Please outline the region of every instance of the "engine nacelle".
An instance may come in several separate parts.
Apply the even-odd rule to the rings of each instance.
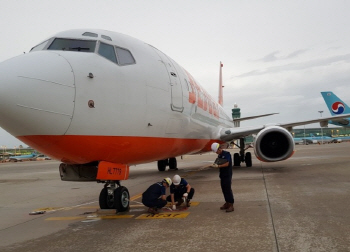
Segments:
[[[295,144],[292,136],[290,132],[283,128],[278,126],[272,126],[264,129],[259,132],[256,137],[254,141],[254,149],[256,157],[260,160],[266,162],[274,162],[288,159],[293,155],[294,151]]]

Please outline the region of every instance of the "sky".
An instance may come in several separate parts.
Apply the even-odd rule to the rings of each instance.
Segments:
[[[33,0],[0,0],[0,25],[1,29],[0,52],[0,62],[28,51],[45,39],[61,31],[79,28],[95,28],[119,32],[137,38],[154,46],[169,56],[188,71],[214,98],[218,98],[219,62],[223,62],[224,109],[230,115],[235,103],[241,108],[242,117],[275,112],[280,114],[273,116],[242,122],[241,126],[272,123],[281,123],[319,118],[321,114],[317,111],[324,111],[322,116],[331,116],[320,94],[321,91],[332,91],[350,105],[350,1],[342,0],[278,0],[244,0],[149,0],[145,1],[133,0],[63,0],[55,1]],[[0,145],[11,147],[24,144],[0,128]],[[318,123],[307,127],[319,127]]]

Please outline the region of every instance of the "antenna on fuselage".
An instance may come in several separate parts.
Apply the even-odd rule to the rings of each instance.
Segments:
[[[223,88],[224,86],[222,84],[222,69],[223,65],[221,61],[220,62],[220,66],[219,81],[219,93],[218,102],[222,107],[223,105]]]

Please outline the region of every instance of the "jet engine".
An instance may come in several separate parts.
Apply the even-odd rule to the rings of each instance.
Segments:
[[[260,131],[257,135],[254,141],[254,149],[256,157],[260,160],[266,162],[274,162],[288,159],[293,155],[295,146],[293,138],[290,132],[289,132],[284,128],[277,126],[270,126]]]

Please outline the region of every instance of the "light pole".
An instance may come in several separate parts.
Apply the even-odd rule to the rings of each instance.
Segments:
[[[5,160],[4,155],[5,157],[5,153],[6,147],[5,145],[3,146],[1,146],[3,150],[3,155],[2,160]]]
[[[322,146],[323,144],[323,129],[321,125],[321,134]],[[322,117],[322,115],[323,111],[318,111],[320,114],[321,119]],[[322,123],[321,124],[322,126]]]

